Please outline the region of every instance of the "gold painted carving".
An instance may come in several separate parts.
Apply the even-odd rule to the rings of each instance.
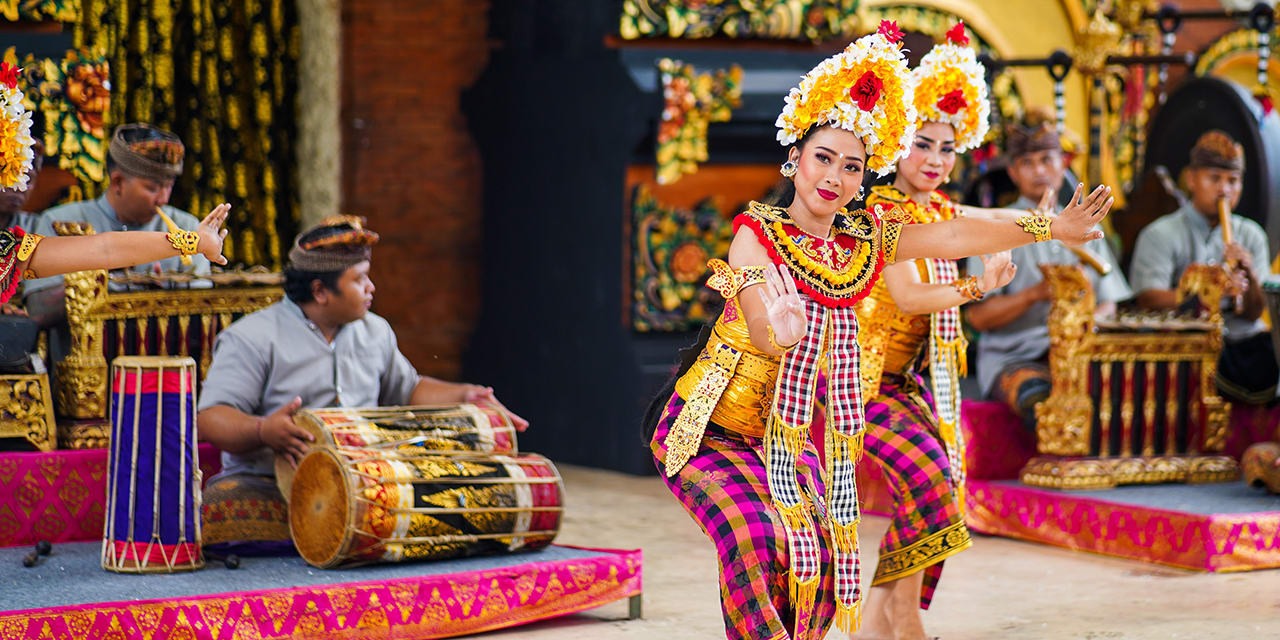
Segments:
[[[0,375],[0,438],[23,438],[42,451],[50,451],[57,447],[57,437],[48,378],[45,374],[31,375]]]
[[[1079,490],[1112,488],[1124,484],[1147,484],[1171,482],[1200,483],[1235,481],[1240,477],[1240,466],[1232,457],[1219,455],[1203,456],[1149,456],[1101,459],[1096,458],[1066,459],[1049,456],[1038,456],[1029,461],[1020,474],[1022,482],[1027,485],[1058,489],[1072,489]]]
[[[234,314],[251,313],[283,298],[283,288],[276,286],[236,286],[201,289],[172,289],[120,292],[108,292],[108,272],[97,270],[68,274],[65,278],[67,314],[70,337],[70,353],[57,366],[59,383],[57,391],[58,406],[62,416],[79,419],[104,418],[107,404],[107,363],[103,355],[104,325],[107,320],[137,320],[142,331],[154,324],[166,331],[171,317],[176,317],[180,333],[178,354],[156,353],[146,355],[188,355],[187,333],[192,315],[200,318],[202,349],[199,374],[202,379],[210,363],[214,329],[220,330],[230,324]]]
[[[1050,347],[1049,360],[1053,385],[1050,397],[1036,407],[1038,456],[1023,469],[1023,482],[1040,486],[1081,489],[1150,482],[1214,482],[1237,478],[1240,467],[1223,455],[1230,405],[1217,395],[1214,377],[1222,345],[1220,305],[1225,276],[1219,267],[1192,265],[1183,276],[1178,289],[1180,301],[1196,295],[1202,304],[1200,318],[1187,319],[1158,318],[1153,324],[1135,323],[1133,328],[1121,320],[1095,321],[1095,296],[1085,275],[1076,265],[1043,265],[1039,266],[1053,293],[1049,319]],[[1183,365],[1198,383],[1198,392],[1186,400],[1185,410],[1196,420],[1203,406],[1202,440],[1187,442],[1185,456],[1176,451],[1172,433],[1165,434],[1165,451],[1155,449],[1157,412],[1164,414],[1167,425],[1180,410],[1177,386],[1179,365]],[[1091,366],[1098,366],[1101,400],[1096,408],[1089,392]],[[1137,404],[1133,377],[1140,366],[1146,370],[1141,406]],[[1110,429],[1116,413],[1121,423],[1120,449],[1111,450]],[[1123,393],[1116,403],[1109,392],[1112,376],[1123,376]],[[1095,411],[1100,425],[1099,452],[1090,457]],[[1156,401],[1155,388],[1159,384],[1169,390],[1163,407]],[[1163,379],[1157,380],[1155,363],[1167,363]],[[1132,456],[1134,438],[1141,438],[1141,456]]]

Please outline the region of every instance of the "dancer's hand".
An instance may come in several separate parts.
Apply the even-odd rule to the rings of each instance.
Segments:
[[[202,220],[197,230],[200,236],[198,247],[200,253],[209,259],[212,264],[227,265],[227,260],[222,254],[223,242],[229,230],[221,228],[225,222],[231,207],[227,202],[219,205]]]
[[[984,294],[1008,284],[1016,274],[1016,265],[1012,263],[1009,250],[986,256],[980,256],[983,266],[983,272],[979,279],[979,284]]]
[[[765,267],[766,283],[757,289],[766,309],[768,321],[773,328],[775,342],[780,346],[787,346],[797,344],[807,334],[807,319],[803,302],[800,297],[794,280],[789,271],[771,264]]]
[[[1051,219],[1051,236],[1069,246],[1074,247],[1082,246],[1089,241],[1103,237],[1102,231],[1093,229],[1107,214],[1114,202],[1110,187],[1098,186],[1081,202],[1082,185],[1078,184],[1074,192],[1070,204],[1058,215]]]

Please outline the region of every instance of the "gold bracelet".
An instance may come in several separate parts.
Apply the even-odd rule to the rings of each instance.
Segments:
[[[1051,240],[1051,230],[1050,232],[1051,219],[1047,216],[1036,212],[1032,212],[1027,215],[1022,216],[1016,219],[1014,222],[1026,232],[1033,235],[1036,243]]]
[[[977,276],[969,276],[963,279],[953,281],[952,284],[958,293],[972,301],[977,301],[982,300],[985,294],[980,288]]]
[[[775,334],[772,326],[771,325],[767,327],[767,333],[769,344],[776,350],[785,352],[795,347],[799,342],[799,340],[790,345],[781,345],[776,342]]]
[[[183,256],[195,255],[199,253],[198,246],[200,237],[197,232],[182,230],[178,230],[167,233],[165,237],[172,246],[176,250]]]
[[[196,239],[191,245],[192,249],[188,252],[183,250],[183,247],[176,243],[172,237],[168,238],[170,242],[181,254],[181,264],[188,266],[193,263],[189,256],[198,253],[198,233]],[[185,233],[195,233],[182,231],[165,212],[162,207],[157,206],[155,210],[168,227],[170,235]]]

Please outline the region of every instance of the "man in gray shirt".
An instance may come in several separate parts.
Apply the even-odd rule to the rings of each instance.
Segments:
[[[234,322],[216,337],[211,365],[200,392],[197,421],[199,437],[223,450],[223,471],[204,488],[205,544],[254,540],[289,541],[284,500],[275,485],[274,460],[277,453],[294,465],[305,455],[312,439],[309,433],[293,424],[292,415],[300,408],[380,406],[484,401],[500,407],[491,388],[443,381],[420,375],[398,349],[396,337],[387,320],[369,311],[375,288],[369,277],[371,248],[379,236],[363,227],[363,219],[338,215],[299,235],[289,255],[290,264],[285,273],[286,299]],[[524,430],[528,423],[513,414],[516,429]]]
[[[983,300],[966,306],[965,314],[972,327],[982,333],[978,341],[977,374],[984,394],[1009,406],[1034,433],[1035,405],[1048,397],[1051,387],[1047,356],[1050,343],[1048,329],[1051,292],[1038,267],[1042,264],[1080,264],[1079,258],[1060,242],[1050,241],[1016,248],[1011,253],[1012,262],[1018,267],[1015,277],[1004,287],[989,292]],[[1009,175],[1021,194],[1009,208],[1030,209],[1037,207],[1046,191],[1062,184],[1066,166],[1060,138],[1051,122],[1031,126],[1014,126],[1008,131],[1006,152]],[[1094,289],[1098,313],[1113,312],[1117,301],[1131,297],[1131,292],[1117,268],[1104,276],[1087,267],[1085,272]],[[1086,249],[1102,260],[1115,264],[1105,239],[1096,239],[1087,244]],[[980,258],[970,257],[967,262],[968,271],[972,276],[983,273]]]
[[[174,134],[146,124],[127,124],[117,128],[109,144],[107,158],[108,183],[104,194],[95,200],[75,202],[48,209],[39,218],[34,232],[44,236],[57,236],[54,224],[60,222],[89,223],[97,233],[121,231],[169,231],[165,221],[156,213],[161,207],[179,228],[191,231],[198,229],[199,220],[187,212],[167,205],[175,180],[183,171],[184,145]],[[24,303],[31,319],[49,330],[50,371],[70,351],[70,335],[65,320],[65,292],[61,275],[23,281],[22,288]],[[202,255],[193,255],[190,265],[183,265],[179,256],[131,268],[139,272],[180,271],[204,274],[210,271],[209,261]]]
[[[1224,243],[1217,202],[1224,198],[1233,210],[1241,199],[1244,149],[1224,132],[1215,130],[1203,134],[1192,150],[1186,175],[1191,201],[1174,212],[1157,219],[1142,230],[1136,242],[1130,273],[1140,307],[1155,310],[1171,310],[1177,306],[1177,286],[1184,271],[1193,263],[1228,265],[1231,276],[1230,293],[1223,298],[1224,345],[1218,368],[1217,383],[1220,390],[1234,401],[1258,404],[1274,399],[1279,375],[1270,336],[1260,318],[1265,303],[1260,284],[1270,264],[1268,238],[1258,222],[1232,213],[1229,217],[1231,244]]]

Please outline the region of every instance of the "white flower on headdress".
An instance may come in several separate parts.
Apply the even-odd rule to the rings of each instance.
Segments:
[[[915,84],[898,43],[902,35],[893,22],[884,21],[877,32],[858,39],[841,52],[824,60],[802,78],[798,86],[792,89],[784,99],[785,105],[775,124],[779,129],[776,139],[784,146],[793,144],[815,126],[829,125],[856,133],[867,148],[867,168],[883,176],[892,171],[897,161],[907,153],[915,131],[916,113],[913,99]]]
[[[956,135],[956,150],[962,153],[981,145],[989,130],[990,110],[984,67],[977,61],[961,22],[947,32],[947,42],[936,44],[921,60],[920,65],[911,72],[917,85],[913,102],[919,117],[918,125],[928,122],[938,122],[952,125]]]

